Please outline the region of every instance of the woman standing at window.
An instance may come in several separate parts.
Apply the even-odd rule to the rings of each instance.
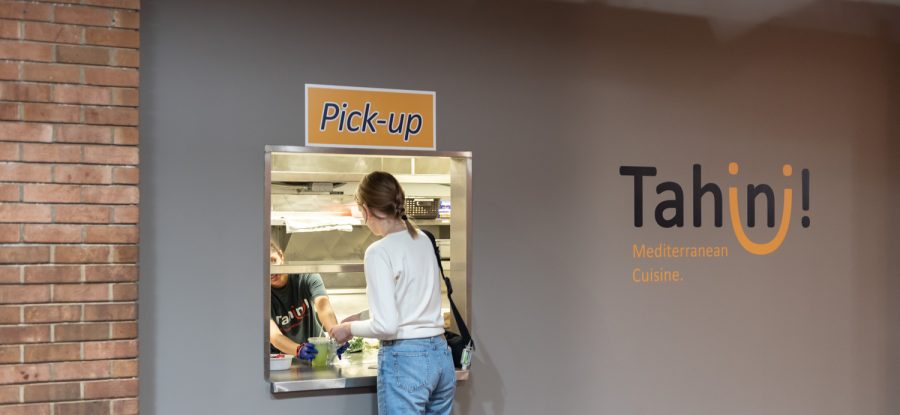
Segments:
[[[366,250],[364,262],[370,320],[340,323],[331,330],[330,335],[341,344],[354,336],[380,339],[377,390],[379,414],[450,414],[455,390],[455,372],[450,351],[444,338],[444,323],[441,311],[440,272],[431,242],[407,218],[404,207],[405,193],[395,178],[387,172],[372,172],[362,180],[357,191],[357,198],[365,223],[374,234],[382,237]]]

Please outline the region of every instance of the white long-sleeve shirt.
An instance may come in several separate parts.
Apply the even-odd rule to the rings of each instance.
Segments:
[[[418,238],[413,239],[407,230],[386,234],[382,239],[371,244],[366,251],[364,262],[370,320],[351,322],[352,335],[387,340],[423,338],[444,334],[444,328],[441,310],[441,278],[433,248],[427,236],[420,232]]]

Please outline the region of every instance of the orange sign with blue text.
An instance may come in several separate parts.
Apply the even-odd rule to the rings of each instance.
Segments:
[[[436,146],[436,92],[306,84],[306,146],[365,148],[423,149],[434,150]]]

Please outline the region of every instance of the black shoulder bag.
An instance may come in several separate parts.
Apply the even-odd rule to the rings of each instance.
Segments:
[[[474,350],[475,344],[471,336],[466,324],[452,298],[453,289],[449,278],[445,276],[441,261],[439,249],[436,243],[434,235],[430,231],[422,230],[423,233],[427,235],[433,247],[441,275],[447,288],[447,295],[455,321],[460,332],[459,334],[448,331],[444,332],[447,342],[451,349],[454,364],[457,369],[462,367],[461,361],[464,350],[469,346]]]

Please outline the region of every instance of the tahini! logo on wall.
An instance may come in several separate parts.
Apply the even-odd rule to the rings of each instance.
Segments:
[[[723,228],[723,208],[726,202],[728,215],[732,230],[739,245],[749,253],[762,256],[771,254],[779,249],[787,237],[793,220],[793,187],[785,187],[782,192],[782,203],[781,216],[775,235],[767,241],[754,241],[747,235],[740,213],[740,192],[737,186],[728,186],[726,199],[721,186],[711,182],[703,183],[701,176],[702,168],[701,164],[694,164],[692,178],[692,225],[697,228],[702,226],[702,200],[710,195],[713,199],[714,213],[714,227]],[[632,244],[632,254],[635,259],[660,258],[688,258],[695,259],[718,258],[730,256],[728,246],[677,246],[661,243],[657,245]],[[668,192],[673,198],[660,201],[654,209],[654,218],[657,225],[663,228],[683,227],[685,223],[684,191],[681,185],[673,181],[665,181],[656,185],[656,194],[661,195]],[[745,196],[747,227],[752,228],[756,226],[757,219],[756,204],[758,198],[764,197],[766,209],[766,227],[775,228],[777,192],[768,184],[747,184]],[[619,175],[633,177],[634,227],[639,228],[644,227],[644,178],[657,176],[657,168],[648,166],[620,166]],[[636,283],[680,282],[684,279],[679,271],[662,268],[644,268],[636,267],[632,270],[631,280]],[[802,212],[809,212],[809,169],[802,169],[800,180],[802,195]],[[728,166],[728,172],[732,177],[741,173],[739,164],[731,161]],[[793,177],[793,166],[785,163],[781,172],[784,177]],[[799,218],[800,226],[807,229],[810,225],[810,217],[805,214]]]

